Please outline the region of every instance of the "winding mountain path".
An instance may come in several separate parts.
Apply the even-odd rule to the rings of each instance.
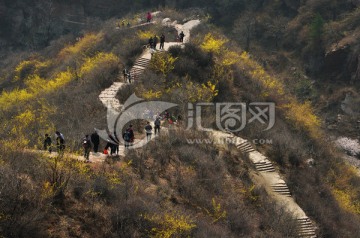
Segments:
[[[286,183],[281,177],[272,164],[264,155],[254,149],[252,145],[246,140],[240,137],[235,136],[230,133],[213,130],[210,133],[213,138],[219,141],[227,140],[231,140],[238,149],[245,154],[247,154],[257,170],[256,176],[255,174],[252,179],[256,182],[258,186],[263,186],[279,207],[284,209],[291,214],[298,223],[298,233],[299,237],[316,237],[316,228],[304,212],[294,200]],[[127,83],[119,82],[114,82],[110,87],[102,91],[99,98],[106,108],[116,111],[121,111],[122,106],[116,98],[117,92]],[[146,49],[136,62],[130,71],[133,77],[133,81],[137,79],[149,64],[151,57],[151,50]],[[184,43],[189,42],[190,30],[201,23],[199,20],[192,20],[183,25],[177,24],[171,24],[180,33],[182,30],[185,34]],[[183,43],[175,42],[166,42],[164,46],[165,51],[169,49],[169,47],[176,45],[183,45]],[[125,155],[123,146],[121,146],[120,155]],[[93,160],[93,156],[89,159]]]

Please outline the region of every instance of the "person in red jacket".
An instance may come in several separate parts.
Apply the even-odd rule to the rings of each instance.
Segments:
[[[147,21],[148,23],[151,22],[152,16],[150,12],[148,12],[147,15],[146,19],[147,17]]]

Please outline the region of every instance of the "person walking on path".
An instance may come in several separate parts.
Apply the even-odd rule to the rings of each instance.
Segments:
[[[65,140],[63,134],[58,131],[55,132],[56,136],[57,148],[58,153],[63,153],[65,149]]]
[[[95,132],[91,134],[91,141],[93,145],[94,154],[95,153],[99,152],[98,151],[100,140],[100,138],[96,131]]]
[[[109,139],[108,138],[108,142],[105,148],[107,149],[110,148],[110,155],[116,154],[117,147],[118,145],[116,144],[116,140],[114,138],[109,131],[108,135]]]
[[[128,77],[128,81],[131,85],[131,82],[132,76],[130,72],[129,71],[127,75]]]
[[[182,30],[180,34],[179,33],[179,38],[180,42],[183,42],[183,40],[185,36],[185,35]]]
[[[160,49],[164,49],[165,37],[163,33],[160,37]]]
[[[52,146],[51,148],[52,142],[52,141],[49,135],[47,134],[45,134],[44,146],[44,150],[48,150],[50,154],[52,151]]]
[[[128,71],[126,67],[125,67],[123,71],[124,82],[125,81],[126,82],[128,74]]]
[[[129,147],[134,141],[134,133],[132,127],[132,125],[129,125],[129,126],[126,130],[123,135],[123,138],[125,142],[124,145],[125,145],[125,149],[129,148]]]
[[[160,134],[160,126],[161,124],[160,117],[157,117],[155,121],[154,120],[155,130],[155,136],[157,133]]]
[[[150,122],[147,122],[147,123],[145,127],[146,134],[147,140],[148,141],[152,140],[151,139],[152,133],[152,129],[153,129],[151,125],[150,126]]]
[[[157,49],[156,48],[158,41],[158,37],[155,35],[154,34],[153,41],[153,49]]]
[[[85,135],[85,138],[84,136],[83,140],[84,156],[86,160],[84,161],[86,162],[90,162],[89,159],[91,148],[92,148],[90,139],[89,135]]]
[[[150,37],[148,41],[149,47],[151,50],[153,47],[154,41],[152,37]]]
[[[152,16],[150,12],[148,12],[147,15],[146,20],[147,18],[147,23],[150,23],[152,19]]]

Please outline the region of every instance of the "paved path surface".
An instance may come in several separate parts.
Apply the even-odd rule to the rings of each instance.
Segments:
[[[274,198],[274,200],[278,206],[289,212],[298,221],[298,231],[299,237],[316,237],[316,228],[301,208],[291,196],[291,193],[285,182],[276,170],[271,162],[262,154],[254,149],[248,141],[240,137],[234,136],[233,134],[220,131],[211,131],[212,137],[217,141],[228,141],[235,145],[242,153],[246,153],[258,172],[257,178],[254,178],[258,184],[264,187],[269,195]]]

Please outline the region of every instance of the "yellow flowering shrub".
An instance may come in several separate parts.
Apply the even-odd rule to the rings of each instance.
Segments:
[[[150,64],[150,68],[154,70],[155,72],[163,74],[165,76],[173,70],[175,66],[174,67],[175,61],[179,58],[175,57],[174,57],[167,53],[163,53],[161,54],[154,54],[151,59]]]
[[[87,53],[95,48],[97,44],[103,41],[104,34],[102,33],[95,34],[93,33],[88,33],[77,42],[73,45],[70,45],[65,47],[59,52],[58,56],[62,59],[66,58],[70,56],[75,56],[80,54],[82,55],[86,55]]]
[[[36,60],[24,60],[17,65],[15,69],[15,75],[14,80],[16,81],[20,79],[23,79],[32,74],[39,74],[41,70],[43,70],[47,68],[51,65],[51,61],[46,61],[44,62]]]
[[[23,89],[15,89],[9,92],[3,91],[0,96],[0,105],[3,110],[7,110],[19,102],[25,102],[33,99],[39,95],[43,93],[49,93],[54,91],[60,88],[70,82],[75,77],[72,71],[69,70],[58,73],[53,79],[49,80],[44,79],[37,75],[31,75],[26,79],[25,84],[27,87]]]
[[[144,215],[145,219],[153,223],[154,225],[150,232],[150,237],[159,238],[164,238],[188,236],[190,235],[190,233],[196,226],[192,219],[188,216],[183,215],[173,212],[175,213],[166,213],[162,215],[155,214],[150,216],[151,215]]]
[[[147,31],[139,30],[140,31],[136,31],[138,32],[136,33],[139,38],[143,40],[148,39],[151,37],[153,37],[155,33],[151,31]]]
[[[78,74],[80,78],[84,78],[90,76],[88,75],[93,75],[93,76],[101,74],[110,70],[113,68],[118,66],[120,62],[120,60],[117,56],[112,53],[101,52],[92,57],[85,57],[84,62],[80,68],[79,72]]]
[[[203,43],[202,41],[201,47],[204,51],[209,52],[218,53],[216,54],[220,53],[221,50],[223,46],[228,40],[224,39],[218,39],[214,37],[212,33],[208,33],[205,37]]]
[[[311,102],[298,103],[300,102],[293,101],[290,103],[282,106],[285,110],[285,112],[286,118],[290,119],[294,124],[296,128],[300,129],[304,129],[309,132],[312,137],[317,139],[320,135],[320,119],[316,116],[310,103]]]

